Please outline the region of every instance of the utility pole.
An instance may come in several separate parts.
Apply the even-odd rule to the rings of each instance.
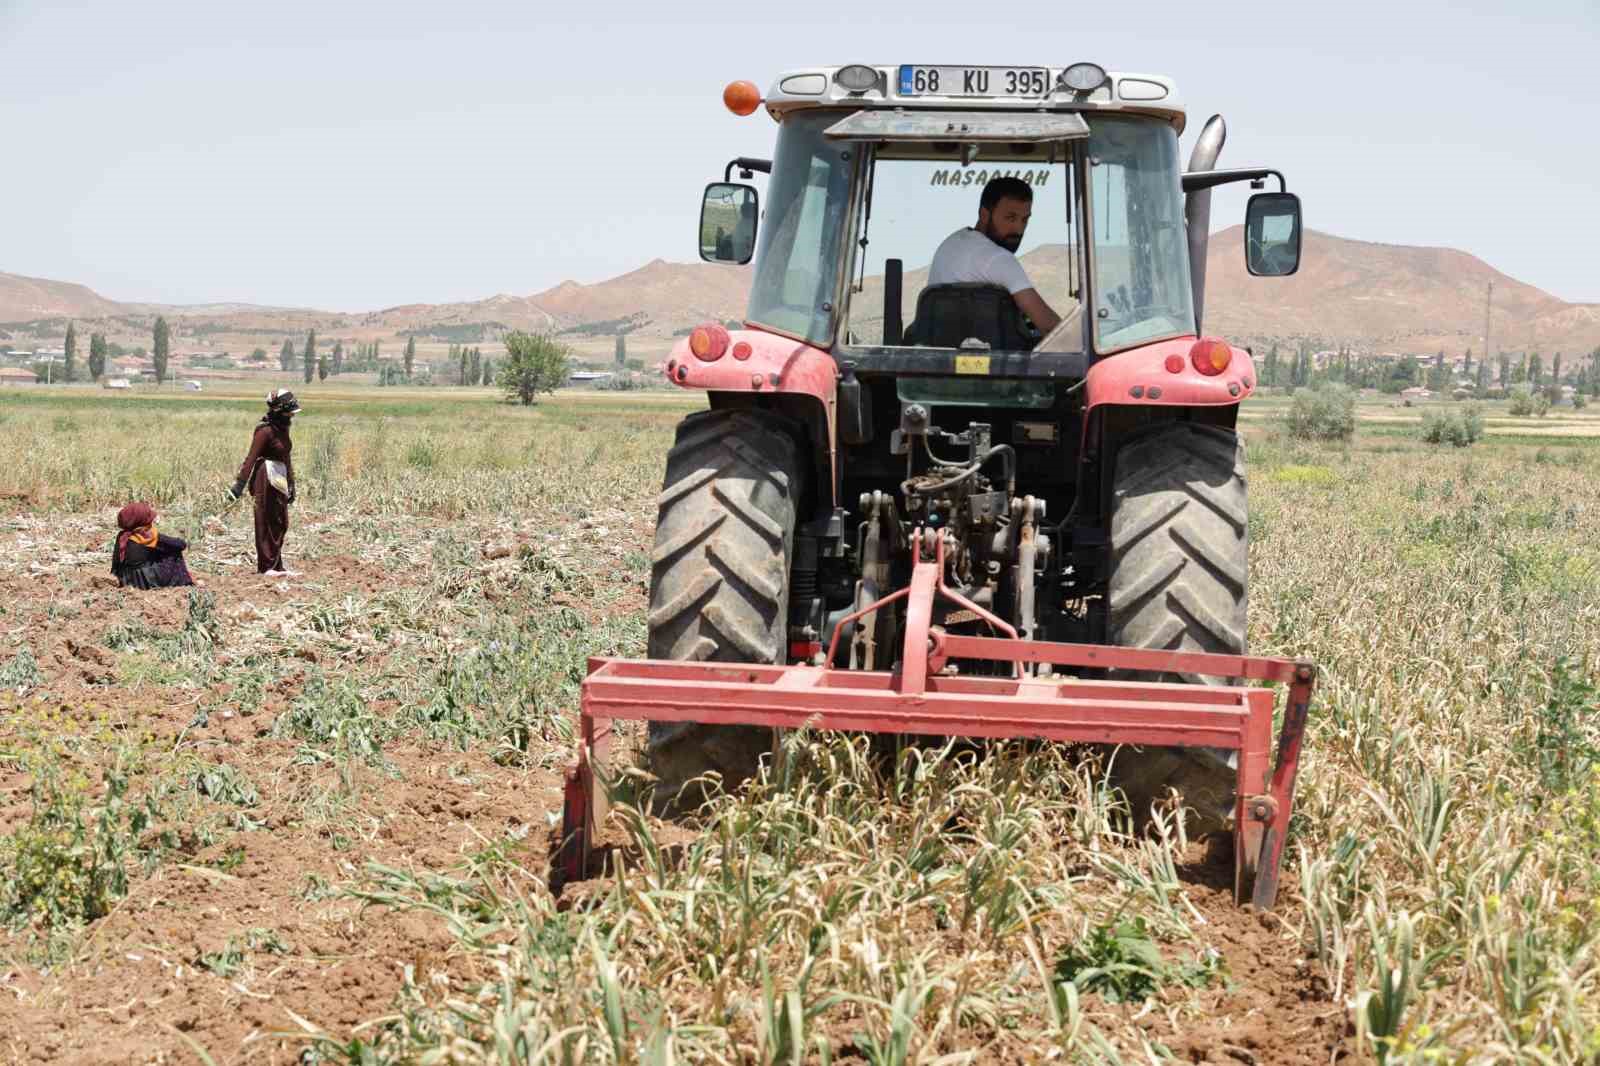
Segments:
[[[1487,284],[1485,315],[1484,356],[1486,360],[1491,357],[1491,321],[1493,282],[1492,277]],[[1504,387],[1505,383],[1501,381],[1501,386]]]

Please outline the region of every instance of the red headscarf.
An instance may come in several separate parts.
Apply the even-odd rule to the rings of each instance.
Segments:
[[[157,533],[154,523],[156,515],[154,510],[148,503],[136,502],[125,506],[118,512],[117,523],[121,531],[117,540],[117,557],[119,561],[124,560],[127,543],[131,541],[149,548],[154,548],[157,543]]]

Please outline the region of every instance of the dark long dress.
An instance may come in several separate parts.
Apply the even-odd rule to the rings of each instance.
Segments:
[[[265,465],[267,459],[285,464],[290,495],[294,494],[295,480],[291,456],[292,448],[287,420],[267,418],[257,424],[249,451],[240,469],[237,482],[241,486],[247,483],[254,502],[255,528],[258,573],[283,570],[282,549],[289,523],[288,498],[270,484]]]
[[[153,548],[129,541],[122,558],[118,559],[115,543],[112,550],[112,572],[122,586],[145,589],[190,586],[194,584],[183,557],[187,544],[180,538],[158,534],[157,543]]]

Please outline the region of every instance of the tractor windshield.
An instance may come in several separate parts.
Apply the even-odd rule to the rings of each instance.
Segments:
[[[1176,133],[1168,124],[1144,119],[1095,116],[1090,118],[1089,166],[1095,308],[1096,348],[1103,353],[1165,337],[1195,332]]]
[[[873,142],[824,136],[842,118],[839,111],[821,109],[788,116],[781,127],[766,199],[747,320],[822,346],[832,343],[841,268],[852,263],[840,338],[848,346],[959,348],[970,336],[995,350],[1082,352],[1088,342],[1102,354],[1195,331],[1175,131],[1164,121],[1140,117],[1087,114],[1088,140],[964,145],[952,142]],[[1024,232],[1016,233],[1016,217],[989,236],[1015,252],[1008,288],[983,293],[959,267],[982,249],[968,249],[949,278],[934,277],[935,253],[948,239],[965,240],[978,222],[982,190],[995,178],[1009,178],[1030,197]],[[1025,283],[1060,322],[1053,331],[1038,330],[1010,298]],[[898,315],[887,304],[896,270],[901,282]],[[859,210],[851,215],[852,180],[860,180]]]
[[[748,320],[814,343],[826,344],[831,340],[832,306],[840,265],[840,247],[847,211],[851,170],[849,143],[824,138],[823,131],[839,119],[837,113],[820,110],[790,117],[781,126],[768,192],[747,316]]]
[[[1071,149],[1058,144],[1052,161],[1050,144],[984,144],[964,166],[959,144],[911,144],[881,145],[873,155],[867,208],[857,224],[857,274],[850,289],[845,341],[852,345],[881,346],[957,347],[970,335],[995,349],[1035,350],[1043,334],[1014,310],[1013,291],[1031,287],[1062,320],[1071,317],[1081,272],[1071,225],[1074,181]],[[985,237],[976,230],[983,191],[994,179],[1005,179],[1014,199],[1007,231]],[[886,323],[892,309],[886,304],[891,261],[898,261],[901,279],[898,323]],[[1048,350],[1082,351],[1082,326],[1062,331]],[[1007,260],[1011,276],[993,278],[986,293],[977,278],[998,256]],[[1014,241],[1015,247],[998,243],[995,238]]]

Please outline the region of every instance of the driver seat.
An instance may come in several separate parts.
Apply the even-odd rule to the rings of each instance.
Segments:
[[[908,346],[959,348],[968,338],[978,338],[995,350],[1031,351],[1038,340],[1010,294],[1004,287],[983,283],[961,283],[927,287],[919,294],[915,318],[904,334],[903,343]]]

